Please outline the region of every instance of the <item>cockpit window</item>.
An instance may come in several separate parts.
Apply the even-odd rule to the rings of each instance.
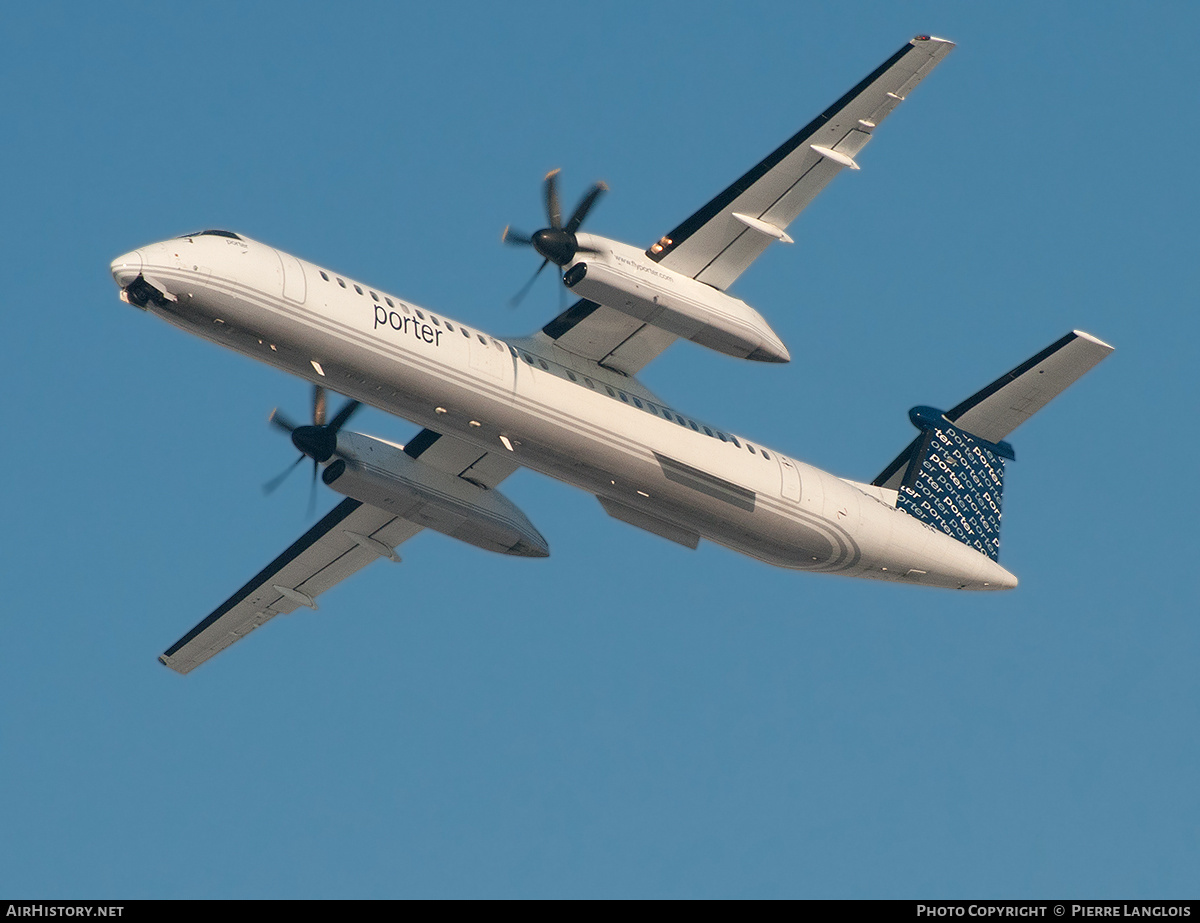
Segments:
[[[216,236],[239,240],[243,239],[237,234],[231,231],[215,229],[208,230],[182,235],[179,239],[192,238],[202,236]]]

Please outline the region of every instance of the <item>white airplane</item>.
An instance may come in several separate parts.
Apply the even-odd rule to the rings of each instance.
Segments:
[[[706,424],[650,392],[634,375],[681,337],[728,355],[766,362],[788,362],[788,349],[758,312],[726,291],[771,242],[791,243],[785,228],[837,173],[851,169],[879,124],[954,47],[948,40],[918,35],[738,180],[646,250],[580,231],[581,222],[605,187],[597,183],[563,223],[554,172],[545,182],[548,226],[530,236],[506,231],[507,242],[527,245],[562,270],[564,285],[580,299],[531,337],[505,341],[230,231],[209,230],[142,247],[116,258],[111,268],[124,300],[183,329],[315,383],[313,421],[305,426],[272,416],[327,485],[347,498],[159,658],[184,674],[278,614],[316,605],[317,596],[377,558],[400,561],[394,549],[426,527],[491,551],[537,557],[549,555],[547,540],[496,486],[521,466],[593,492],[608,515],[692,549],[703,538],[783,568],[957,589],[1012,589],[1018,580],[997,562],[1004,466],[1014,456],[1007,435],[1113,349],[1087,333],[1071,332],[951,410],[917,407],[909,413],[918,437],[869,484],[839,478],[737,434]],[[405,445],[350,431],[344,426],[361,401],[425,427]],[[331,420],[324,411],[326,387],[352,398]]]

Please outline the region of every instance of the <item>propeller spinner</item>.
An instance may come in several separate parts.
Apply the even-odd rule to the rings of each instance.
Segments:
[[[583,197],[564,226],[562,222],[557,185],[558,169],[547,174],[544,180],[547,218],[549,226],[537,231],[530,236],[506,226],[501,241],[513,245],[533,247],[544,259],[531,278],[512,300],[514,306],[527,294],[539,274],[551,261],[560,267],[564,267],[573,261],[579,252],[595,252],[592,248],[581,246],[576,235],[583,221],[597,200],[608,188],[603,182],[597,182]]]

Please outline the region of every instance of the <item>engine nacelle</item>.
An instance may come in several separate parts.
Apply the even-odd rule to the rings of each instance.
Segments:
[[[744,302],[703,283],[664,267],[646,257],[643,251],[611,239],[581,233],[576,235],[581,250],[592,249],[592,253],[580,252],[576,261],[566,268],[563,277],[565,284],[578,295],[727,355],[759,361],[788,362],[791,356],[786,347],[758,312]]]
[[[544,557],[549,555],[548,543],[520,510],[498,490],[483,488],[455,475],[445,473],[409,456],[398,446],[360,433],[338,432],[336,455],[322,474],[322,480],[335,491],[386,511],[407,520],[486,550],[519,556]]]

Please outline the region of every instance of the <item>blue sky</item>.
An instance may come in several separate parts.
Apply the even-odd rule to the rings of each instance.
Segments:
[[[0,897],[414,897],[418,896],[1195,897],[1200,867],[1196,561],[1196,170],[1194,4],[1019,4],[965,3],[507,6],[46,4],[8,13],[3,76],[8,433],[0,566],[5,577],[0,726]],[[406,545],[402,566],[375,565],[323,598],[321,611],[280,619],[186,678],[154,658],[306,529],[307,484],[300,475],[267,499],[259,488],[294,456],[265,418],[273,406],[304,414],[307,385],[185,335],[118,302],[107,263],[133,246],[203,227],[229,227],[502,336],[532,331],[558,310],[549,278],[516,310],[505,304],[537,265],[532,255],[499,245],[503,226],[538,227],[541,176],[559,166],[568,201],[602,177],[612,190],[589,217],[589,230],[641,244],[668,231],[919,31],[955,39],[960,47],[881,128],[854,175],[841,175],[733,289],[767,316],[794,355],[790,366],[751,365],[680,343],[646,370],[647,383],[679,408],[846,477],[870,479],[910,440],[909,406],[950,406],[1076,326],[1115,344],[1116,354],[1013,436],[1000,561],[1022,579],[1012,594],[968,596],[779,571],[705,543],[694,553],[609,519],[590,496],[524,471],[504,487],[552,544],[549,560],[508,560],[428,533]],[[365,410],[356,427],[406,440],[414,426]]]

